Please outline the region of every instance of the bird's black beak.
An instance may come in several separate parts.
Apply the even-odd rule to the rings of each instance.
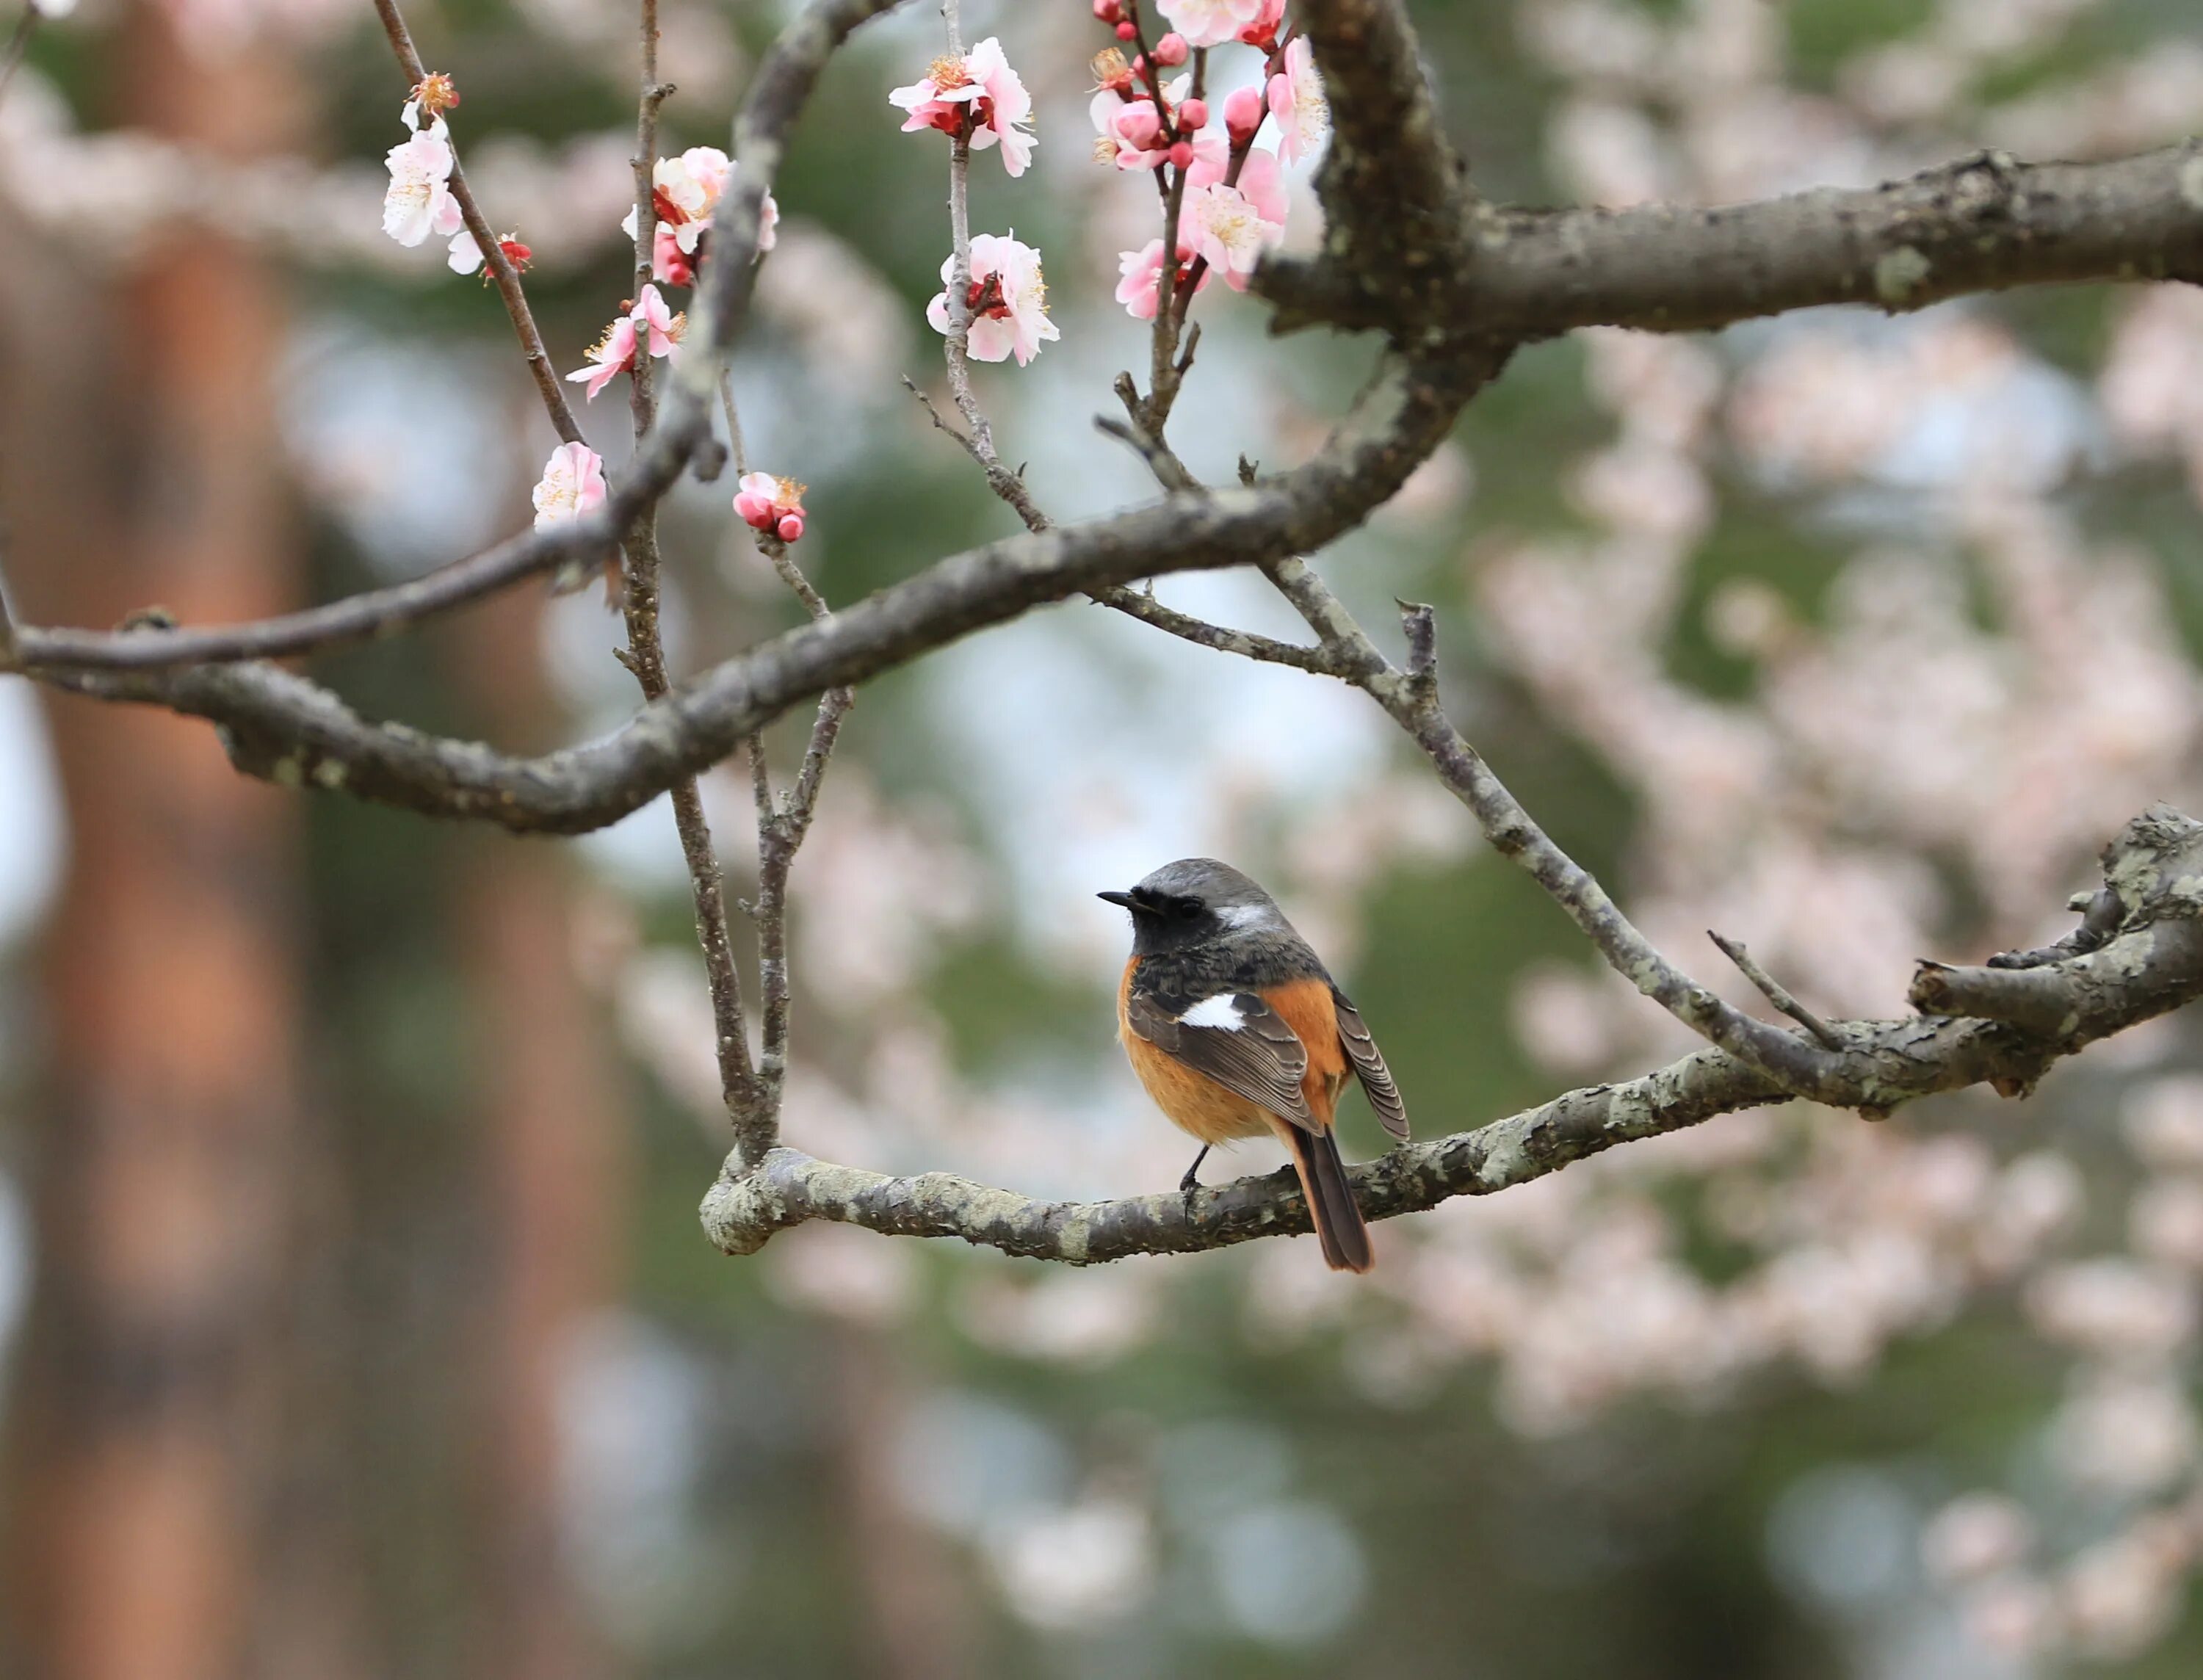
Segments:
[[[1103,891],[1096,895],[1103,900],[1136,912],[1139,906],[1131,893],[1117,891]]]

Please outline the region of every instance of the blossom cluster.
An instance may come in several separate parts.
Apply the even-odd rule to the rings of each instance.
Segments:
[[[1328,132],[1328,103],[1308,41],[1284,27],[1284,0],[1157,0],[1171,31],[1148,44],[1136,0],[1095,0],[1095,14],[1122,42],[1139,48],[1129,61],[1119,48],[1107,49],[1092,62],[1097,87],[1089,111],[1097,133],[1096,157],[1121,171],[1154,173],[1164,206],[1164,233],[1138,250],[1120,253],[1116,300],[1137,319],[1155,319],[1168,297],[1173,315],[1217,273],[1235,290],[1244,290],[1262,256],[1283,240],[1289,204],[1282,166],[1303,161],[1319,149]],[[1261,80],[1234,90],[1221,102],[1222,134],[1219,134],[1205,96],[1208,49],[1236,41],[1263,53]],[[1165,82],[1161,72],[1186,64],[1191,56],[1195,70]],[[1277,127],[1274,150],[1255,143],[1273,121]]]
[[[588,350],[585,365],[564,376],[592,400],[620,373],[632,374],[639,359],[669,357],[683,337],[687,317],[670,306],[659,286],[692,287],[706,254],[712,217],[733,174],[733,160],[718,148],[701,146],[653,161],[651,204],[654,223],[651,259],[652,282],[644,285]],[[383,208],[383,231],[403,246],[417,246],[432,236],[448,239],[449,264],[456,273],[471,273],[483,265],[483,253],[468,227],[454,175],[458,166],[445,114],[461,104],[461,97],[449,75],[431,73],[413,89],[400,114],[409,137],[386,155],[389,181]],[[606,492],[602,457],[585,444],[570,440],[553,450],[532,493],[538,529],[576,521],[603,506]],[[784,496],[736,495],[735,509],[748,523],[793,541],[804,528],[799,488]],[[757,243],[760,256],[776,245],[779,209],[769,190],[761,200]],[[513,274],[524,271],[533,253],[513,234],[497,242]],[[639,210],[631,207],[620,227],[630,241],[638,238]]]
[[[1009,65],[995,37],[979,41],[969,53],[944,55],[935,59],[919,81],[891,91],[888,101],[907,115],[901,132],[937,131],[974,150],[999,149],[1007,174],[1016,179],[1028,168],[1036,141],[1029,132],[1032,101],[1019,76]],[[966,353],[977,361],[1029,363],[1042,345],[1060,336],[1046,308],[1046,286],[1038,250],[1016,239],[1013,231],[1005,235],[979,234],[968,241],[968,274],[963,305]],[[946,337],[957,330],[950,299],[960,256],[953,251],[942,267],[943,290],[929,303],[926,319]]]

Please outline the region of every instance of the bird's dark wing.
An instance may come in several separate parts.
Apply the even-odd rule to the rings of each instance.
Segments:
[[[1354,1005],[1334,987],[1333,993],[1339,1035],[1371,1105],[1387,1133],[1403,1141],[1409,1138],[1409,1121],[1403,1102],[1383,1056]]]
[[[1196,1003],[1176,1017],[1167,1012],[1155,999],[1134,993],[1126,1005],[1127,1021],[1138,1036],[1184,1064],[1290,1123],[1312,1132],[1320,1129],[1301,1091],[1308,1064],[1307,1050],[1289,1025],[1258,994],[1223,993]]]

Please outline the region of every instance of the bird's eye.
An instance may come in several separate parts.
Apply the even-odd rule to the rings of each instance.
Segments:
[[[1179,919],[1190,921],[1201,916],[1204,909],[1203,902],[1197,898],[1187,897],[1178,899],[1173,906],[1174,912]]]

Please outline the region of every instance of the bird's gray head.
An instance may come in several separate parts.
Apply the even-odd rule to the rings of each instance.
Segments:
[[[1132,912],[1135,953],[1149,955],[1234,940],[1284,934],[1296,938],[1275,902],[1257,883],[1236,869],[1212,858],[1181,858],[1154,871],[1127,892],[1103,892],[1097,895]]]

